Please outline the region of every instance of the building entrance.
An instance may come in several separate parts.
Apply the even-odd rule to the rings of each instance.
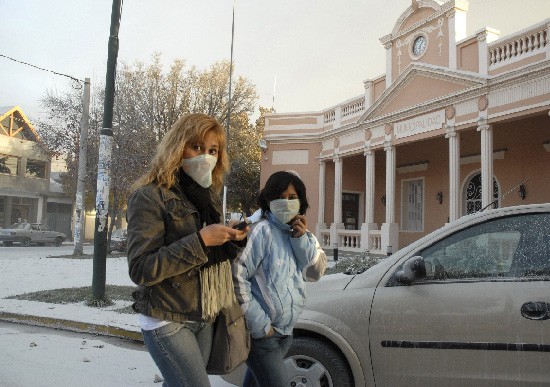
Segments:
[[[345,229],[354,230],[359,230],[359,194],[347,193],[342,193],[342,209],[343,221]]]

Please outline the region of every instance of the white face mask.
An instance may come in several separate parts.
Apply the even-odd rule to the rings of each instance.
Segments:
[[[195,157],[188,159],[184,159],[182,162],[182,168],[184,172],[188,175],[196,182],[204,188],[208,188],[212,183],[212,172],[217,162],[217,158],[211,155],[206,154],[202,154]]]
[[[294,199],[290,200],[286,199],[277,199],[269,202],[270,210],[277,219],[284,224],[286,224],[297,215],[299,214],[300,204],[300,199]]]

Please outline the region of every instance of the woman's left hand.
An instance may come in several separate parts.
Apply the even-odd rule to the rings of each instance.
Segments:
[[[294,238],[298,238],[305,234],[307,227],[306,220],[304,216],[302,215],[297,215],[290,223],[291,226],[293,230],[293,232],[291,236]]]

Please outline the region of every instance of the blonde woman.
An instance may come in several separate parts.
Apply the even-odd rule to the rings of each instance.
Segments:
[[[133,307],[139,314],[139,319],[146,347],[163,375],[165,386],[209,386],[206,367],[210,354],[212,339],[212,323],[220,310],[236,302],[233,287],[230,261],[237,256],[249,229],[239,230],[222,224],[220,193],[228,166],[225,130],[214,118],[204,114],[190,114],[179,119],[160,142],[148,172],[137,181],[128,201],[127,215],[128,227],[128,260],[130,278],[139,286],[133,295],[135,300]]]

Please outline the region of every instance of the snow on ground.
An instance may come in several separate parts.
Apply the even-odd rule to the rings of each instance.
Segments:
[[[3,365],[0,369],[0,385],[20,386],[27,385],[47,386],[70,385],[98,385],[105,386],[162,385],[150,383],[155,373],[161,375],[147,352],[105,344],[101,349],[97,348],[95,340],[86,340],[86,346],[79,337],[71,339],[60,335],[47,335],[31,332],[19,333],[12,327],[1,325],[0,330],[0,361]],[[52,304],[32,301],[4,299],[9,296],[43,290],[74,287],[91,286],[93,273],[93,259],[54,258],[56,256],[72,254],[74,247],[68,243],[60,247],[47,246],[13,247],[0,246],[0,312],[36,316],[112,326],[139,332],[139,323],[136,315],[115,312],[108,308],[91,308],[82,303],[74,304]],[[134,285],[128,277],[126,256],[118,258],[107,258],[106,271],[106,285]],[[54,376],[64,371],[64,367],[74,367],[81,372],[83,383],[63,384]],[[220,377],[214,376],[210,379],[213,387],[228,386]],[[84,246],[84,254],[93,254],[93,246]],[[100,379],[86,380],[87,375],[99,375]],[[31,370],[32,375],[17,375]],[[145,367],[144,374],[135,370]],[[36,343],[37,347],[29,346],[32,342]]]

